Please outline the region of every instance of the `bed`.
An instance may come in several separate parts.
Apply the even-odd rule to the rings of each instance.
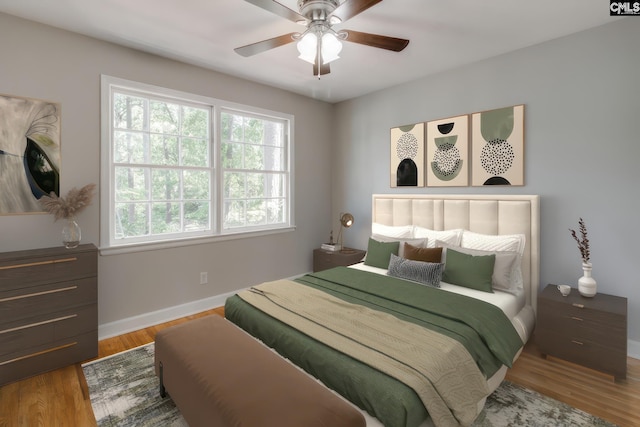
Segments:
[[[365,261],[349,268],[341,267],[288,280],[265,283],[229,298],[225,305],[225,317],[331,388],[365,412],[370,426],[404,427],[469,425],[482,408],[487,396],[497,388],[534,330],[539,268],[539,197],[534,195],[416,195],[373,194],[372,199],[372,232]],[[431,255],[440,247],[445,262],[426,262],[415,258],[416,253]]]

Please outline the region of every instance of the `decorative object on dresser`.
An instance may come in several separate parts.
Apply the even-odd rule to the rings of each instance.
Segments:
[[[592,297],[596,295],[597,289],[597,284],[595,280],[592,276],[592,265],[590,261],[590,252],[589,243],[586,226],[583,219],[579,217],[579,230],[580,236],[579,238],[575,230],[570,229],[570,232],[573,238],[577,243],[581,255],[583,272],[583,276],[578,281],[578,289],[581,295],[587,297]]]
[[[60,247],[0,253],[0,385],[96,357],[98,353],[97,286],[97,248],[90,243],[70,249]]]
[[[563,296],[558,292],[555,285],[548,285],[538,296],[538,318],[535,332],[537,345],[543,354],[553,356],[613,375],[615,379],[626,379],[627,363],[627,298],[600,293],[592,298],[586,298],[576,293]]]
[[[356,249],[347,249],[347,251],[330,251],[322,249],[315,249],[313,253],[313,271],[316,272],[339,266],[348,266],[360,262],[364,257],[367,251]]]
[[[65,219],[65,224],[62,229],[63,243],[66,248],[74,248],[78,246],[81,239],[81,230],[76,220],[76,216],[90,204],[93,194],[95,188],[95,184],[89,184],[79,189],[74,187],[68,192],[66,197],[59,197],[53,193],[49,196],[43,196],[40,200],[40,202],[46,212],[54,215],[54,221],[61,219]]]

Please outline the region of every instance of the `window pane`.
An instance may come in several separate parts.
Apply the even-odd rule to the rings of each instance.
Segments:
[[[232,169],[239,169],[243,168],[243,145],[234,143],[223,143],[221,149],[221,156],[222,164],[223,168]]]
[[[244,169],[255,169],[264,170],[264,161],[263,156],[264,150],[262,146],[252,145],[245,145],[245,151],[244,156],[245,160]]]
[[[149,234],[148,221],[148,203],[116,203],[115,210],[115,238],[119,239],[144,236]]]
[[[259,144],[262,144],[263,140],[263,134],[264,128],[263,121],[259,119],[253,118],[245,118],[244,125],[244,142]]]
[[[113,116],[114,120],[114,128],[134,130],[145,130],[145,122],[146,100],[142,98],[132,96],[119,93],[114,94]]]
[[[188,136],[206,139],[209,135],[209,112],[207,109],[188,107],[182,107],[183,115],[183,128],[181,133]]]
[[[244,217],[245,219],[245,201],[225,201],[224,221],[224,228],[231,228],[244,226],[245,224]]]
[[[145,168],[115,167],[115,202],[128,201],[145,201],[149,199],[149,170]]]
[[[260,173],[246,173],[247,180],[246,189],[246,196],[250,198],[264,197],[265,196],[264,192],[266,175]]]
[[[178,165],[178,138],[174,136],[168,136],[153,134],[150,136],[151,140],[151,163],[157,165]]]
[[[264,149],[264,170],[277,171],[282,171],[285,169],[284,152],[282,148],[277,147],[265,146]]]
[[[279,197],[284,197],[284,179],[283,175],[277,174],[270,174],[266,176],[265,185],[265,196],[270,198]]]
[[[285,223],[285,207],[284,200],[280,199],[272,199],[267,202],[267,219],[268,223],[272,224]]]
[[[184,207],[184,215],[185,231],[202,231],[210,229],[210,203],[203,201],[194,201],[192,202],[185,202]]]
[[[245,173],[226,172],[224,175],[224,195],[225,199],[237,199],[245,197]]]
[[[246,202],[247,210],[246,214],[247,218],[247,225],[260,225],[266,223],[266,200],[250,200]]]
[[[186,170],[183,175],[183,199],[209,199],[210,179],[210,171],[200,171]]]
[[[209,144],[207,139],[182,138],[182,165],[186,166],[203,167],[208,167],[210,158],[209,151]]]
[[[152,203],[151,228],[151,234],[157,234],[176,233],[181,231],[181,224],[180,203],[163,202],[165,203]]]
[[[269,146],[284,147],[284,127],[282,123],[278,122],[265,122],[264,131],[264,139],[263,144]]]
[[[154,169],[152,172],[152,200],[158,201],[161,200],[168,200],[168,201],[180,199],[180,171],[167,169]]]
[[[134,163],[138,164],[143,163],[148,163],[147,159],[148,147],[145,134],[137,132],[115,131],[114,134],[114,162],[119,163]]]
[[[179,133],[180,121],[180,109],[178,105],[160,101],[151,101],[150,104],[151,115],[150,122],[150,131],[157,133],[174,134],[174,135]]]

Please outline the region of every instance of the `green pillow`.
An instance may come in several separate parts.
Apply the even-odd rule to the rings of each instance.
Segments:
[[[371,238],[369,238],[367,252],[364,264],[375,267],[386,269],[388,270],[390,258],[392,253],[398,256],[399,246],[399,241],[389,242],[381,242]]]
[[[492,286],[492,278],[495,261],[495,254],[487,255],[472,255],[463,253],[447,248],[446,253],[445,269],[443,274],[442,281],[448,283],[482,291],[493,293]]]

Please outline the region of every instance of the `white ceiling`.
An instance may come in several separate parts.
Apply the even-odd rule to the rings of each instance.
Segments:
[[[303,27],[241,0],[0,0],[0,12],[39,22],[280,88],[328,102],[337,102],[515,50],[610,22],[617,18],[610,17],[606,3],[597,0],[385,0],[349,20],[334,27],[410,39],[410,43],[404,51],[397,53],[346,42],[339,59],[331,64],[331,73],[319,79],[312,75],[312,66],[298,58],[295,42],[248,58],[235,54],[234,48],[291,32],[300,31]],[[279,0],[282,4],[297,11],[297,0]]]

